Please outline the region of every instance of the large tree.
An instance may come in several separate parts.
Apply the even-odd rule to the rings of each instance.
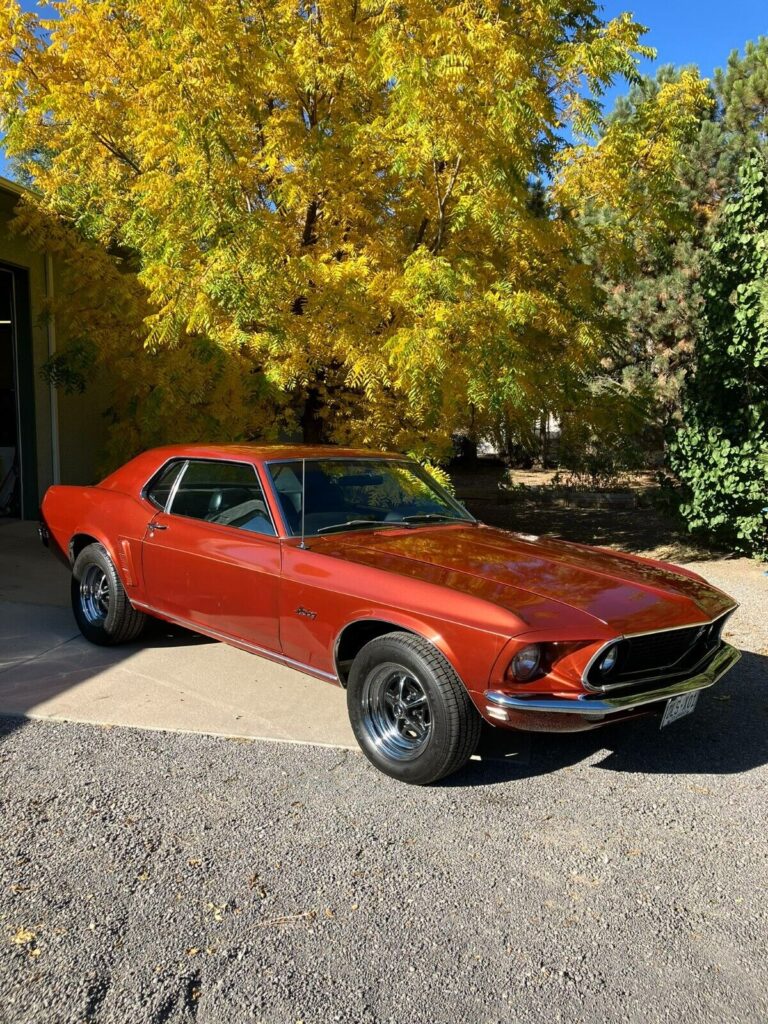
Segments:
[[[650,147],[641,177],[657,200],[675,150],[704,94],[692,80],[667,90],[654,118],[596,154],[565,141],[570,130],[595,135],[601,124],[598,98],[616,75],[633,76],[642,30],[628,15],[603,24],[594,0],[460,0],[326,0],[317,4],[292,0],[63,0],[53,22],[22,13],[13,0],[0,0],[0,59],[3,130],[18,171],[38,191],[38,205],[123,263],[146,293],[146,345],[151,353],[209,343],[261,381],[260,395],[273,394],[276,418],[302,428],[306,439],[346,438],[413,448],[446,434],[473,408],[560,408],[572,402],[584,368],[601,356],[606,328],[591,269],[582,258],[582,228],[571,212],[577,190],[614,183],[620,194],[641,143]],[[641,220],[656,212],[647,195],[634,214]],[[214,434],[215,409],[198,430]],[[240,434],[258,430],[244,417]]]

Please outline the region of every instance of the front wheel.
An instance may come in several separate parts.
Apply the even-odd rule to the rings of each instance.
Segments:
[[[379,770],[403,782],[420,785],[432,783],[456,771],[468,761],[477,746],[482,722],[465,688],[448,662],[434,646],[421,637],[406,632],[396,632],[373,639],[360,650],[351,667],[347,691],[348,712],[353,730],[363,752]]]
[[[83,549],[73,564],[71,587],[72,608],[78,627],[85,638],[96,644],[108,646],[129,642],[139,636],[146,622],[146,616],[133,608],[112,562],[104,547],[94,542]]]

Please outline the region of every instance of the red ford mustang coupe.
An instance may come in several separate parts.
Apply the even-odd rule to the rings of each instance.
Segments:
[[[662,725],[692,711],[701,690],[716,683],[737,661],[740,653],[721,639],[724,624],[736,606],[733,600],[689,570],[624,554],[491,528],[477,521],[418,464],[399,455],[321,447],[179,446],[147,451],[93,487],[54,486],[45,493],[40,536],[71,564],[73,613],[84,636],[97,644],[115,644],[136,640],[149,615],[181,625],[346,687],[351,725],[364,752],[378,768],[402,781],[426,785],[460,768],[474,752],[483,719],[495,726],[542,731],[578,731],[647,713],[662,713]]]

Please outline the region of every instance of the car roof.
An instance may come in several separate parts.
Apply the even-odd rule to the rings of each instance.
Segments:
[[[214,444],[198,445],[174,445],[153,449],[152,454],[158,456],[163,461],[173,457],[244,459],[266,459],[337,458],[341,457],[366,458],[374,457],[395,459],[404,457],[401,454],[360,448],[345,448],[332,445],[278,444],[269,445],[257,444]]]
[[[98,484],[99,488],[129,492],[142,487],[169,460],[193,458],[241,461],[262,461],[290,459],[347,458],[369,458],[402,459],[402,455],[365,449],[343,448],[330,445],[289,445],[198,444],[164,446],[145,451],[111,473]]]

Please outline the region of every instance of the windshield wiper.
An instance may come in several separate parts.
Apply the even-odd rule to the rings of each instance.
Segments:
[[[361,519],[356,519],[349,521],[330,525],[319,528],[316,532],[318,534],[339,530],[343,530],[359,526],[374,526],[378,528],[393,528],[402,527],[404,521],[388,521]]]
[[[315,532],[319,535],[326,532],[339,531],[360,526],[373,526],[377,528],[401,528],[421,522],[439,521],[472,523],[473,520],[447,514],[429,513],[423,513],[406,516],[398,520],[379,520],[357,519],[321,527]]]
[[[403,517],[402,522],[407,523],[413,523],[425,521],[449,521],[470,523],[473,521],[464,517],[455,516],[448,514],[426,513],[414,514]]]

